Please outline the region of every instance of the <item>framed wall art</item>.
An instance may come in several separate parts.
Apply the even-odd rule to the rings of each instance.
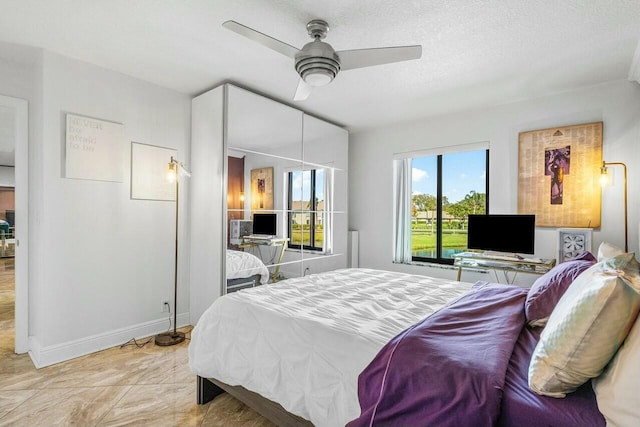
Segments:
[[[176,196],[175,189],[175,183],[170,182],[167,178],[168,165],[172,157],[177,158],[177,150],[169,148],[134,142],[131,142],[131,184],[130,195],[131,199],[146,200],[175,201]]]
[[[582,253],[586,251],[592,252],[592,229],[580,229],[573,228],[569,229],[558,229],[558,263],[571,260],[575,258]]]
[[[601,198],[601,190],[598,180],[602,163],[602,144],[603,122],[592,123],[523,132],[519,134],[518,193],[518,214],[536,214],[536,226],[545,227],[573,227],[596,228],[600,226]]]
[[[125,178],[126,156],[126,146],[124,138],[124,124],[67,113],[66,118],[65,141],[65,178],[118,182],[124,182]]]
[[[273,210],[274,203],[273,194],[273,175],[274,167],[264,167],[266,168],[252,169],[251,172],[251,210]]]

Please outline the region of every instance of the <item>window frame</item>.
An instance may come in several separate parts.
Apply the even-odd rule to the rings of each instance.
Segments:
[[[442,252],[443,222],[443,182],[443,169],[442,164],[443,156],[468,151],[481,151],[471,149],[461,151],[449,152],[424,156],[413,156],[411,159],[426,157],[436,157],[437,168],[436,209],[436,258],[422,257],[411,255],[411,262],[423,262],[450,265],[454,264],[454,258],[442,258]],[[487,147],[485,150],[485,214],[489,212],[489,167],[490,151]],[[412,204],[412,197],[409,203]],[[412,233],[410,239],[412,240],[413,236]]]
[[[288,192],[287,199],[288,218],[287,219],[287,228],[289,239],[287,243],[287,248],[299,250],[306,250],[320,252],[324,252],[324,239],[320,246],[315,246],[316,220],[318,214],[317,207],[318,198],[316,192],[316,168],[305,170],[292,170],[287,173]],[[306,210],[294,211],[293,206],[293,174],[297,172],[303,173],[308,171],[311,173],[310,182],[310,201],[309,199],[310,210]],[[309,228],[310,236],[309,240],[314,245],[297,244],[293,244],[291,240],[293,233],[292,229],[294,216],[297,213],[309,213]]]

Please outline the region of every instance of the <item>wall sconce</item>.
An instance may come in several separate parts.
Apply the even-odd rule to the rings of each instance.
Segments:
[[[625,246],[624,248],[625,252],[628,252],[628,222],[627,218],[628,214],[627,207],[627,168],[625,163],[619,162],[607,162],[603,161],[602,164],[601,171],[600,182],[603,187],[609,185],[610,181],[609,180],[607,166],[621,166],[623,169],[624,200],[624,236]]]
[[[239,195],[239,201],[243,203],[244,203],[245,197],[245,196],[244,192],[240,192]]]

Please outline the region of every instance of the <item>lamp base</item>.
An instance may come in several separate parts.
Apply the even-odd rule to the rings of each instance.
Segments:
[[[155,336],[155,344],[159,346],[170,346],[178,344],[185,340],[185,334],[181,332],[165,332],[159,334]]]

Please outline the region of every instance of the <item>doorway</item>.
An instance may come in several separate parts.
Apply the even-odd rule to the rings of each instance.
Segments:
[[[8,191],[13,187],[14,209],[4,208],[4,219],[0,226],[0,254],[4,253],[4,257],[0,255],[0,289],[2,300],[0,310],[5,309],[14,299],[13,310],[7,309],[5,314],[0,313],[0,318],[4,326],[11,326],[10,320],[4,320],[13,313],[14,350],[17,354],[29,351],[28,341],[28,212],[28,105],[26,100],[0,95],[0,186]]]

